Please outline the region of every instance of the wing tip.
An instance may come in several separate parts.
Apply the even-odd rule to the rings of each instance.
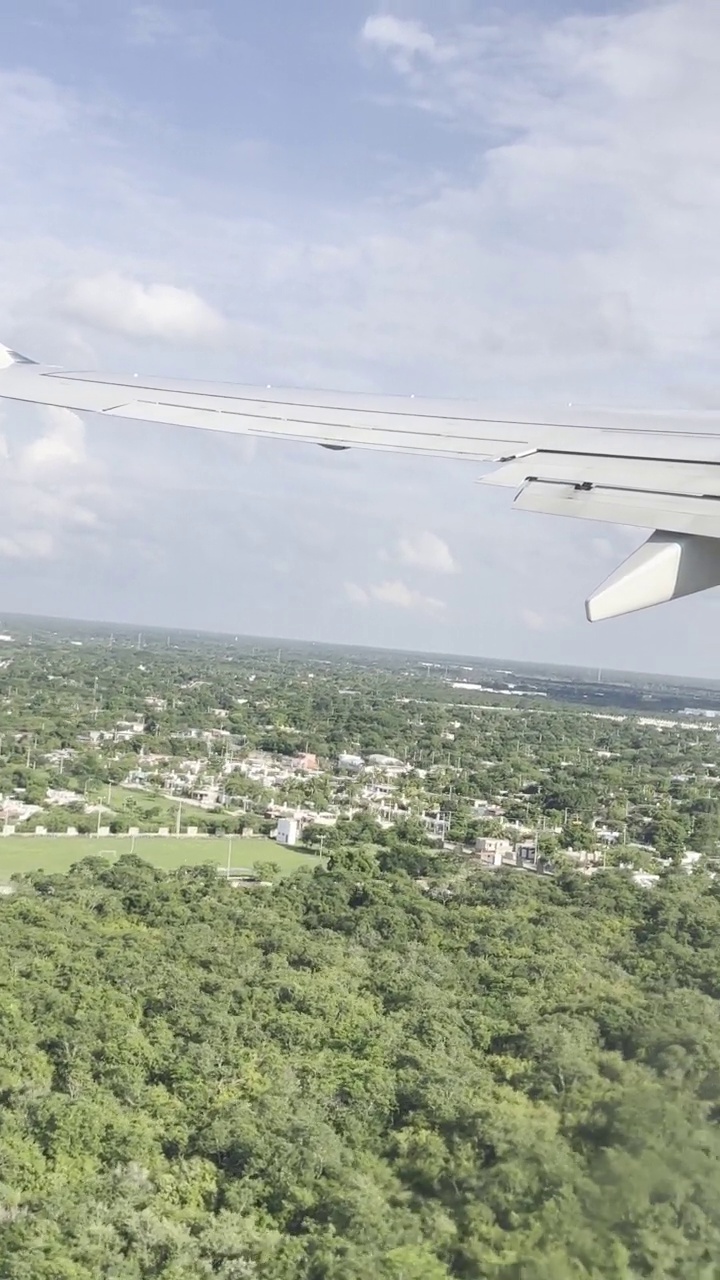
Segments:
[[[0,369],[8,368],[16,364],[34,364],[36,362],[5,345],[0,343]]]

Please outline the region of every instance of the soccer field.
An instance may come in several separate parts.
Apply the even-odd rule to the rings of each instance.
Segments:
[[[14,874],[39,869],[55,873],[65,872],[75,863],[88,856],[99,855],[111,861],[131,852],[158,867],[169,870],[185,865],[209,863],[226,868],[229,854],[231,868],[251,870],[255,861],[276,862],[285,874],[302,866],[315,866],[319,860],[316,856],[280,846],[270,839],[234,837],[231,842],[228,837],[183,838],[167,837],[65,837],[9,836],[0,838],[0,883],[8,883]]]

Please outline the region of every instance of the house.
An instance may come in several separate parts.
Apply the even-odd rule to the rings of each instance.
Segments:
[[[276,842],[281,845],[288,846],[292,846],[296,845],[298,840],[300,827],[297,819],[293,818],[281,818],[278,823],[275,835]]]
[[[137,768],[129,771],[122,783],[122,787],[133,789],[144,789],[148,787],[152,775],[149,771],[139,768]]]
[[[569,848],[564,851],[566,856],[576,862],[583,867],[602,865],[604,857],[603,853],[598,851],[578,850]]]
[[[475,849],[477,853],[488,857],[498,855],[501,861],[504,858],[509,858],[513,853],[513,847],[510,841],[504,838],[490,837],[481,837],[476,840]]]
[[[420,820],[428,834],[432,838],[445,840],[448,835],[450,827],[450,819],[448,815],[440,811],[427,811],[420,816]]]
[[[495,848],[478,851],[475,856],[475,860],[483,867],[499,867],[503,865],[503,855],[502,850]],[[500,842],[489,842],[492,844],[496,844]]]
[[[515,859],[518,866],[525,867],[534,867],[537,865],[538,857],[537,845],[535,840],[519,842],[515,848]]]
[[[210,809],[227,804],[227,798],[224,792],[215,783],[207,782],[207,783],[195,786],[191,792],[191,799],[200,805],[201,807]]]
[[[632,874],[632,881],[637,885],[644,888],[653,888],[660,880],[660,875],[638,871]]]
[[[82,793],[67,789],[58,789],[48,788],[46,794],[46,801],[49,806],[65,806],[83,801],[84,797]]]
[[[688,850],[683,853],[681,860],[681,866],[683,870],[689,873],[701,862],[702,856],[699,852]]]
[[[606,844],[613,844],[618,842],[621,837],[621,832],[606,826],[599,826],[595,825],[595,835],[600,841]]]
[[[366,768],[371,770],[378,769],[384,771],[386,775],[395,776],[409,771],[409,767],[397,758],[379,753],[375,753],[368,756],[368,763]]]

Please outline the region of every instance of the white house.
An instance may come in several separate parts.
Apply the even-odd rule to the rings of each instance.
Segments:
[[[501,863],[503,858],[510,857],[513,852],[513,846],[509,840],[502,838],[483,837],[476,840],[476,852],[481,855],[485,855],[490,859],[497,857]]]
[[[297,819],[293,818],[281,818],[278,822],[275,838],[277,843],[286,846],[293,846],[297,844],[299,832],[299,824]]]

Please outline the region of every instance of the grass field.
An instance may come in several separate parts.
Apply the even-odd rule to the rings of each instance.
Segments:
[[[111,790],[109,807],[116,813],[137,814],[152,810],[157,812],[156,823],[174,826],[180,803],[183,825],[192,824],[194,814],[202,816],[207,812],[202,807],[183,798],[182,801],[157,792],[135,788],[126,788],[120,785],[114,785]],[[87,795],[90,802],[108,805],[108,787],[91,788]],[[136,819],[137,825],[144,825]]]
[[[67,871],[72,864],[87,856],[100,855],[112,860],[131,852],[156,866],[166,869],[209,862],[226,868],[229,854],[232,869],[251,869],[255,861],[273,861],[286,873],[299,867],[315,865],[319,860],[312,855],[280,846],[270,839],[233,837],[231,848],[228,837],[183,838],[165,837],[117,837],[9,836],[0,838],[0,883],[8,883],[14,874],[37,869],[58,873]]]

